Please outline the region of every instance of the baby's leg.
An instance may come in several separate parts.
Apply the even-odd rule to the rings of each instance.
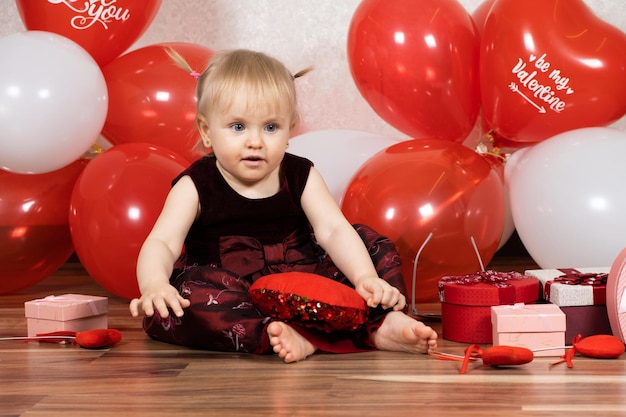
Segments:
[[[437,333],[431,328],[399,311],[392,311],[386,315],[380,327],[374,333],[372,337],[375,347],[380,350],[414,353],[425,353],[437,347]]]
[[[305,359],[310,355],[314,353],[317,348],[290,326],[282,322],[273,322],[268,325],[267,330],[270,342],[275,353],[287,363],[296,362]]]

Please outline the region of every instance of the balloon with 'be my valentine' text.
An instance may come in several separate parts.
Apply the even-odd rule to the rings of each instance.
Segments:
[[[626,34],[595,16],[582,0],[497,0],[490,8],[484,23],[481,41],[480,84],[483,116],[498,135],[516,142],[538,142],[560,133],[583,127],[605,126],[621,118],[626,111]]]

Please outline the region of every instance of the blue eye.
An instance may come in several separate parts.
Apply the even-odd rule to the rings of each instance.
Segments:
[[[273,123],[271,123],[266,125],[265,130],[269,132],[274,132],[278,130],[278,125]]]
[[[231,129],[232,129],[239,132],[244,130],[245,128],[245,126],[241,123],[234,123],[231,125]]]

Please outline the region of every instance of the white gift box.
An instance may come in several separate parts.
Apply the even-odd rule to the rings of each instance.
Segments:
[[[568,268],[563,270],[555,269],[546,269],[526,270],[524,274],[538,278],[541,286],[541,297],[545,300],[563,307],[568,306],[581,306],[598,304],[593,292],[599,290],[591,285],[573,285],[550,282],[556,278],[565,275],[567,270],[574,270],[581,273],[600,274],[608,274],[611,267],[594,267],[592,268]],[[547,285],[548,281],[551,284]]]

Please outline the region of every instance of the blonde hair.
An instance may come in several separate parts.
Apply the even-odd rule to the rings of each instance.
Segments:
[[[292,129],[297,126],[300,120],[298,111],[296,89],[294,80],[313,69],[309,68],[292,75],[282,62],[263,53],[244,49],[225,50],[215,53],[207,67],[201,74],[197,74],[179,54],[170,49],[166,51],[178,65],[193,75],[197,75],[198,81],[196,91],[197,104],[196,113],[196,123],[201,115],[206,115],[215,110],[228,110],[233,103],[236,95],[244,85],[248,98],[248,102],[250,106],[260,105],[269,106],[276,110],[285,111],[290,114]]]

